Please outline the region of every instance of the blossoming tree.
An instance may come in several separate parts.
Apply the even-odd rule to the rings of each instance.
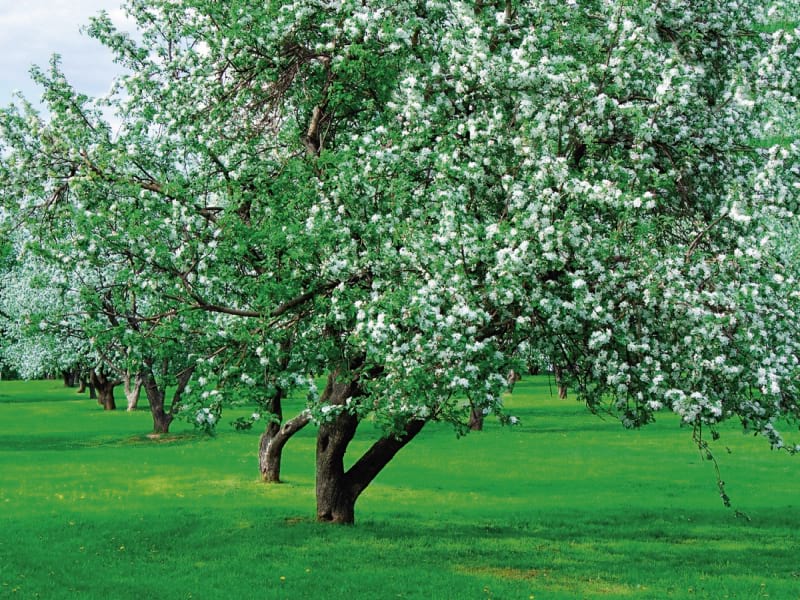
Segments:
[[[248,354],[276,417],[261,442],[266,461],[278,459],[286,438],[309,422],[317,423],[317,513],[319,520],[352,523],[356,499],[391,459],[432,420],[446,421],[465,432],[471,413],[500,414],[507,373],[531,355],[548,357],[592,410],[610,409],[630,428],[648,423],[662,410],[674,410],[697,434],[731,417],[768,438],[772,446],[794,449],[779,433],[779,422],[798,418],[797,272],[786,248],[786,228],[794,225],[798,194],[798,143],[762,148],[754,144],[791,115],[798,90],[797,33],[768,25],[797,3],[732,0],[612,0],[563,3],[307,0],[280,3],[148,0],[128,3],[140,35],[121,34],[101,15],[89,28],[129,70],[106,103],[116,110],[122,126],[113,134],[90,100],[72,91],[56,68],[39,75],[51,115],[47,123],[5,111],[3,173],[13,186],[2,196],[10,213],[48,215],[50,221],[68,222],[85,244],[74,260],[91,260],[90,244],[135,266],[136,283],[170,308],[147,315],[148,324],[171,323],[181,340],[190,334]],[[344,455],[362,422],[378,423],[384,434],[345,470]],[[308,408],[279,426],[281,396],[298,385],[308,389]],[[219,353],[197,363],[206,385],[231,379],[231,362]],[[321,394],[313,386],[316,373],[328,376]],[[240,383],[257,383],[251,371],[241,372]]]

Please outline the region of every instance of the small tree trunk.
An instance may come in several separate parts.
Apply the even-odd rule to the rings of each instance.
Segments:
[[[72,370],[63,370],[62,373],[63,382],[65,387],[75,387],[75,372]]]
[[[133,383],[132,385],[130,373],[126,373],[123,380],[124,384],[125,394],[127,402],[127,411],[131,412],[137,408],[141,390],[143,383],[143,377],[141,373],[137,373],[133,378]]]
[[[151,414],[153,419],[153,429],[154,433],[168,433],[173,416],[165,411],[165,394],[164,390],[160,389],[151,368],[149,366],[143,376],[143,385],[150,407]]]
[[[514,388],[516,383],[521,379],[521,376],[512,369],[507,373],[507,384],[509,393],[513,393]]]
[[[79,386],[77,390],[76,389],[76,393],[80,394],[85,393],[85,392],[87,388],[87,382],[85,378],[86,377],[80,376],[79,379]]]
[[[98,400],[99,404],[103,406],[104,410],[115,410],[116,408],[115,400],[113,390],[113,386],[111,387],[102,387],[98,388]]]
[[[285,445],[292,436],[310,422],[310,413],[304,412],[283,424],[274,421],[269,423],[260,438],[259,451],[259,467],[262,480],[269,483],[280,483],[282,451]]]
[[[274,421],[270,421],[261,435],[259,441],[258,459],[259,461],[259,470],[261,475],[262,481],[269,483],[280,483],[280,473],[282,453],[282,448],[276,448],[275,441],[281,427],[281,423]]]
[[[111,379],[102,373],[98,373],[94,368],[90,372],[90,378],[97,393],[96,397],[99,405],[106,410],[116,410],[114,394],[114,387],[119,383]]]
[[[166,391],[159,387],[152,368],[153,360],[145,360],[145,369],[141,372],[142,384],[149,402],[153,423],[153,433],[168,433],[171,423],[174,419],[174,415],[179,405],[182,394],[188,384],[196,365],[191,365],[178,373],[176,386],[169,410],[166,410],[165,403]],[[164,369],[166,369],[166,361]]]
[[[556,365],[553,369],[556,383],[558,387],[558,394],[559,398],[563,400],[567,398],[567,386],[563,378],[563,371],[562,367]]]
[[[484,423],[484,416],[481,411],[477,410],[474,406],[471,406],[470,411],[470,415],[469,419],[468,424],[469,429],[473,431],[482,431]]]
[[[266,408],[271,414],[270,420],[267,424],[264,433],[260,436],[258,456],[260,473],[263,481],[271,483],[280,483],[280,469],[282,454],[282,449],[285,442],[276,445],[276,438],[280,431],[283,418],[282,407],[282,400],[284,393],[283,388],[277,387]]]

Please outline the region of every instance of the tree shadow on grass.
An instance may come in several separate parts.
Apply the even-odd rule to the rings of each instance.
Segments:
[[[187,432],[174,434],[148,434],[125,437],[102,437],[80,438],[74,435],[38,435],[34,437],[22,435],[0,436],[0,451],[54,451],[106,448],[129,447],[133,446],[148,447],[163,445],[175,446],[195,444],[209,439],[207,435],[197,432]]]

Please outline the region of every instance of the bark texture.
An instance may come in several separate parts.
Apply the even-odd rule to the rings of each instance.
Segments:
[[[119,382],[110,378],[103,373],[93,369],[90,372],[90,377],[91,385],[96,391],[98,404],[106,410],[116,410],[116,405],[114,395],[114,389]]]
[[[358,417],[344,409],[332,420],[321,424],[318,431],[316,457],[316,493],[318,521],[352,525],[355,518],[354,506],[358,497],[395,455],[402,448],[416,436],[425,424],[425,420],[412,420],[407,423],[404,431],[394,437],[381,438],[374,443],[348,471],[344,470],[344,457],[348,446],[355,434],[358,426]],[[361,393],[356,379],[338,381],[335,373],[330,376],[322,399],[334,406],[345,406],[348,398],[355,398]]]
[[[471,431],[482,431],[484,423],[484,416],[481,411],[480,411],[473,406],[470,409],[470,418],[469,416],[468,426]]]
[[[126,373],[123,380],[124,384],[124,389],[127,402],[127,411],[133,411],[137,408],[141,390],[144,380],[142,373],[138,373],[132,377],[130,373]]]
[[[180,404],[181,397],[193,374],[195,366],[189,366],[178,373],[176,387],[169,408],[166,407],[166,390],[159,385],[153,370],[153,361],[145,361],[141,374],[142,380],[142,386],[148,399],[153,420],[153,433],[168,433],[176,412]],[[162,374],[166,374],[166,363],[161,368]]]
[[[568,390],[566,383],[563,377],[563,368],[556,365],[554,368],[554,373],[555,379],[558,389],[558,395],[560,399],[566,399]]]
[[[259,467],[262,480],[269,483],[281,483],[281,465],[282,451],[285,445],[292,436],[310,422],[310,414],[304,412],[283,424],[274,421],[269,423],[260,438],[259,451]]]

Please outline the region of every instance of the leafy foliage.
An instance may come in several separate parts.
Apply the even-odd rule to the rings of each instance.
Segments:
[[[11,184],[3,196],[8,221],[26,221],[62,264],[113,264],[112,311],[130,335],[125,344],[153,360],[182,352],[210,388],[252,382],[269,389],[307,388],[311,418],[342,431],[368,417],[405,444],[416,422],[443,419],[462,429],[472,411],[501,413],[507,372],[531,356],[548,357],[592,410],[610,410],[629,428],[649,423],[660,410],[671,409],[696,431],[734,417],[778,447],[786,447],[778,423],[798,418],[798,293],[794,235],[798,197],[798,143],[764,148],[756,144],[780,123],[797,122],[798,32],[764,25],[797,9],[796,2],[652,0],[564,2],[332,2],[305,0],[280,3],[145,0],[127,3],[140,35],[120,34],[102,14],[88,28],[130,71],[117,82],[118,93],[95,103],[71,89],[53,62],[49,71],[36,71],[51,116],[42,120],[27,106],[2,112],[3,170]],[[98,111],[104,103],[116,110],[122,125],[113,133]],[[313,375],[331,374],[326,391],[318,394]]]

